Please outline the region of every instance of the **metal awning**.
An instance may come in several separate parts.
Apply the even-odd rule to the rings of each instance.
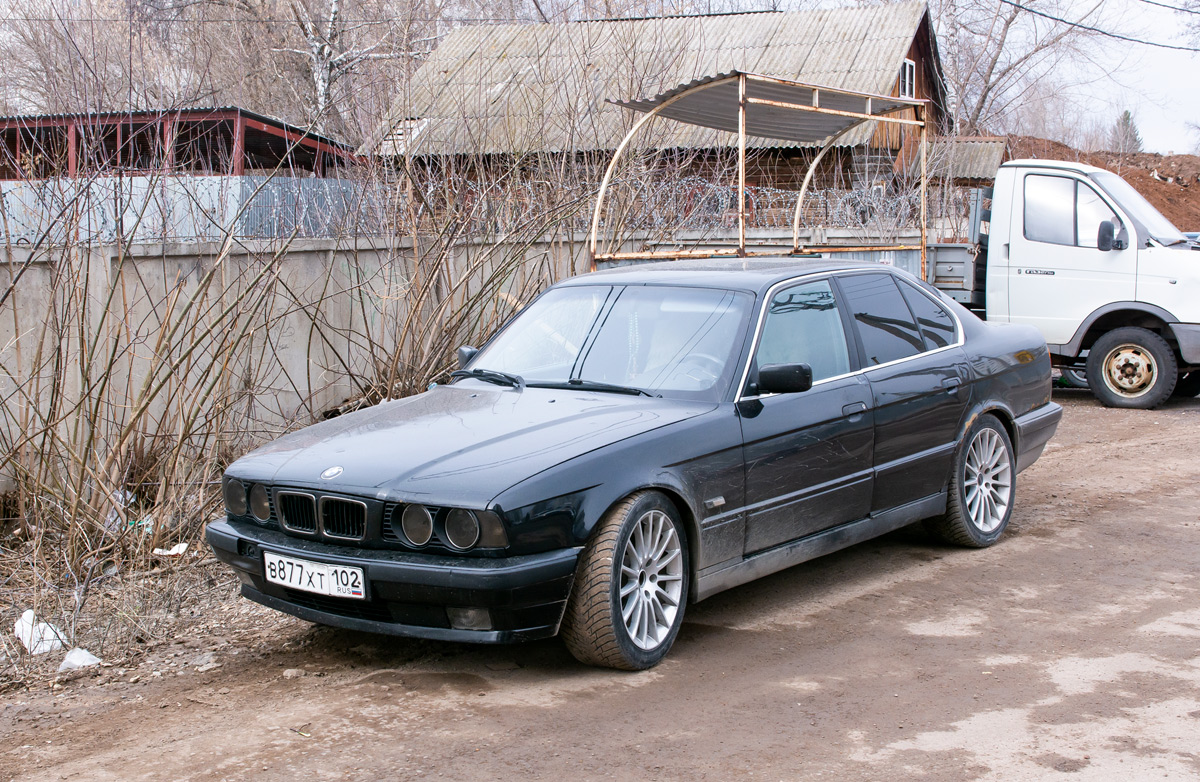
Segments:
[[[880,120],[895,112],[923,107],[928,101],[845,91],[755,74],[745,74],[746,135],[810,144],[823,141],[867,120]],[[608,100],[612,104],[644,113],[652,113],[692,125],[735,133],[739,132],[738,120],[740,100],[738,70],[694,80],[652,97],[626,101]],[[919,120],[898,120],[904,124],[921,125]]]
[[[707,252],[703,254],[749,256],[746,245],[746,137],[755,136],[821,145],[801,185],[793,219],[793,255],[820,249],[831,252],[844,251],[849,248],[800,246],[799,231],[803,200],[819,162],[838,140],[863,123],[874,122],[914,127],[920,130],[921,207],[921,243],[919,248],[905,245],[887,246],[878,249],[920,249],[924,276],[926,235],[926,134],[925,111],[928,101],[844,90],[738,71],[731,71],[691,81],[650,98],[610,103],[644,113],[619,144],[602,179],[592,220],[588,249],[593,270],[598,259],[617,260],[627,257],[680,257],[697,254],[690,252],[652,253],[598,253],[598,234],[605,197],[617,164],[632,138],[652,119],[660,116],[697,126],[736,133],[738,137],[738,246],[736,250]],[[910,112],[913,118],[892,116],[898,112]]]

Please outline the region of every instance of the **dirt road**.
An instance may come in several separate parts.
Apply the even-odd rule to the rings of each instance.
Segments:
[[[1200,779],[1200,399],[1149,412],[1103,410],[1085,392],[1058,396],[1067,410],[1058,435],[1040,462],[1019,477],[1017,508],[1008,534],[996,547],[978,552],[941,546],[916,526],[693,605],[673,652],[652,672],[628,674],[582,668],[554,640],[520,647],[474,647],[383,638],[310,626],[238,600],[222,606],[209,624],[230,630],[160,645],[135,669],[90,674],[50,692],[9,693],[0,703],[0,778],[113,780],[526,779],[810,780],[814,779],[1075,780]]]

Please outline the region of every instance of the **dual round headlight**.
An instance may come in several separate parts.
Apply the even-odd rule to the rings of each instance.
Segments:
[[[466,509],[432,510],[423,505],[414,503],[404,506],[393,513],[391,525],[403,542],[416,547],[422,547],[437,539],[450,548],[464,551],[475,547],[500,548],[507,546],[507,537],[502,522],[497,514],[487,511],[478,512]]]
[[[224,481],[223,492],[226,509],[232,516],[245,516],[251,513],[255,519],[261,522],[267,522],[271,517],[271,505],[268,489],[262,484],[253,484],[248,493],[245,485],[241,480],[234,478],[229,478]]]

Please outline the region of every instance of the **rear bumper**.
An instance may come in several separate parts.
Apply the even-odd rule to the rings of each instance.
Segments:
[[[1017,452],[1017,473],[1034,463],[1040,456],[1045,446],[1054,434],[1062,415],[1062,407],[1056,403],[1050,402],[1017,418],[1015,422],[1017,434],[1016,448]]]
[[[443,640],[483,643],[505,643],[554,636],[558,631],[580,549],[572,548],[538,554],[496,559],[451,557],[403,552],[352,548],[299,539],[244,522],[219,521],[208,524],[205,537],[217,558],[233,568],[242,582],[242,596],[261,604],[315,623],[369,632]],[[363,568],[367,588],[365,600],[332,597],[294,590],[265,581],[263,551],[310,561]],[[486,608],[491,620],[491,630],[459,629],[452,627],[446,608]]]

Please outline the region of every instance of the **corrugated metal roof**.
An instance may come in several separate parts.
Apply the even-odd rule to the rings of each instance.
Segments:
[[[818,106],[823,109],[869,116],[877,116],[919,106],[922,101],[878,95],[851,94],[793,81],[765,81],[750,73],[746,79],[746,131],[749,136],[793,142],[799,145],[816,144],[863,121],[861,117],[806,111],[753,102],[759,100],[802,106]],[[691,125],[734,133],[738,132],[740,93],[738,71],[701,78],[676,87],[649,98],[614,103],[641,112],[659,111],[660,115]]]
[[[1007,152],[1007,140],[1002,137],[955,137],[935,140],[930,143],[928,154],[930,176],[941,177],[948,177],[955,180],[989,180],[993,179]]]
[[[733,71],[752,72],[806,83],[884,95],[892,90],[900,67],[927,12],[926,3],[918,0],[865,7],[698,17],[462,27],[446,37],[414,76],[407,94],[396,101],[387,124],[363,145],[363,151],[386,155],[403,154],[404,134],[391,133],[407,117],[429,120],[412,147],[413,154],[506,154],[533,151],[559,152],[614,148],[635,119],[627,111],[607,101],[652,95],[712,74]],[[664,123],[649,137],[659,146],[692,148],[735,145],[733,136],[701,128]],[[795,142],[756,140],[751,147],[795,147]],[[871,134],[869,126],[848,136],[843,143],[861,143]]]

